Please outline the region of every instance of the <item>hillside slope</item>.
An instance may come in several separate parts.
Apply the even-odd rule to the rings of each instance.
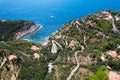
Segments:
[[[5,41],[0,42],[0,65],[1,63],[0,72],[0,79],[6,80],[10,79],[11,80],[114,80],[111,78],[119,78],[116,80],[120,80],[119,71],[120,73],[120,12],[112,11],[101,11],[86,16],[80,19],[72,20],[67,23],[57,32],[44,40],[41,44],[35,43],[30,42],[22,40],[13,40],[15,39],[9,40]],[[109,77],[114,74],[114,77]]]
[[[47,75],[48,78],[46,80],[70,80],[99,80],[97,79],[104,80],[108,80],[108,76],[110,78],[108,74],[112,71],[119,72],[120,70],[120,61],[119,57],[120,53],[120,17],[119,12],[109,11],[100,11],[84,17],[83,18],[70,21],[63,26],[62,29],[58,30],[58,32],[54,34],[54,35],[50,37],[50,40],[54,40],[60,44],[62,46],[63,50],[59,47],[57,47],[58,49],[57,54],[59,54],[55,61],[53,61],[55,64],[53,72]],[[53,75],[52,79],[48,79],[52,76],[50,75]]]

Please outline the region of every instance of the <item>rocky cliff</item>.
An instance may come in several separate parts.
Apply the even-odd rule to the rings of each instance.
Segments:
[[[41,26],[36,24],[32,21],[26,21],[28,22],[24,22],[24,26],[23,26],[21,30],[20,28],[20,31],[15,34],[15,37],[17,40],[28,34],[29,34],[37,30],[37,29]]]
[[[32,21],[30,21],[18,20],[13,21],[7,20],[0,20],[0,41],[4,41],[8,40],[19,39],[26,35],[31,33],[38,29],[38,28],[41,26],[36,24]]]

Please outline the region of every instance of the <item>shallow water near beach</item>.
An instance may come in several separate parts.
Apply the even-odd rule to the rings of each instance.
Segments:
[[[35,32],[24,37],[23,39],[28,39],[34,42],[41,42],[41,41],[52,33],[61,28],[63,24],[69,21],[70,20],[83,17],[84,16],[100,10],[120,10],[120,0],[1,0],[0,3],[0,19],[4,19],[17,20],[21,19],[26,20],[30,20],[34,21],[38,24],[41,24],[43,27]]]

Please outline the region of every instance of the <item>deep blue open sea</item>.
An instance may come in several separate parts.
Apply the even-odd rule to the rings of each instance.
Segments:
[[[41,24],[43,27],[35,32],[24,37],[24,39],[28,39],[34,41],[34,42],[38,42],[42,41],[45,37],[49,36],[52,32],[54,32],[60,28],[62,27],[62,25],[70,20],[83,17],[84,16],[100,10],[110,10],[108,9],[115,10],[120,10],[120,0],[0,0],[0,19],[18,20],[21,19],[26,20],[30,20],[34,21],[38,24]]]

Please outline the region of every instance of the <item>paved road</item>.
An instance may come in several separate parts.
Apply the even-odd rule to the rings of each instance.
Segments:
[[[57,47],[58,45],[61,49],[62,50],[63,50],[62,46],[57,42],[54,40],[52,40],[52,46],[51,53],[54,53],[52,54],[57,53]]]
[[[79,60],[78,62],[77,54],[82,51],[76,51],[75,53],[75,57],[77,64],[77,65],[71,72],[67,79],[67,80],[71,80],[71,79],[74,74],[78,69],[80,65]]]
[[[120,33],[115,24],[115,21],[113,17],[112,21],[113,31],[119,33]]]

